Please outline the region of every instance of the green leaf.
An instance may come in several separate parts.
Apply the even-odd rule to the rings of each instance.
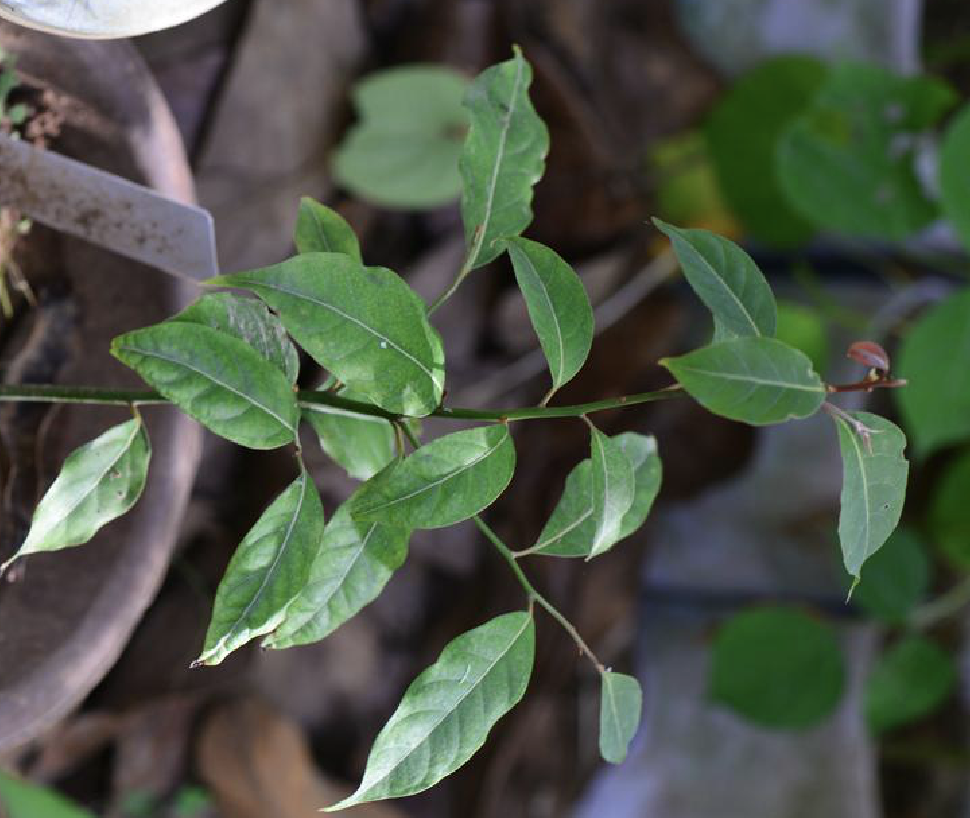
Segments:
[[[205,295],[166,323],[189,323],[207,326],[244,341],[284,374],[291,385],[295,384],[299,373],[299,355],[278,318],[269,311],[263,303],[250,297],[241,297],[231,293],[222,292]]]
[[[778,143],[788,124],[807,107],[824,79],[826,70],[820,60],[804,55],[785,55],[767,60],[741,77],[721,96],[707,119],[705,130],[721,190],[729,205],[749,231],[760,240],[777,247],[791,247],[807,241],[814,232],[812,226],[790,206],[780,186],[775,169],[775,154]]]
[[[654,218],[655,225],[670,238],[674,251],[693,290],[711,311],[719,328],[719,337],[773,336],[776,328],[776,305],[771,289],[757,265],[739,246],[729,240],[708,231],[699,229],[680,229]]]
[[[284,374],[244,341],[208,326],[182,322],[166,322],[117,337],[112,342],[111,351],[114,356],[133,369],[148,383],[189,415],[220,436],[253,449],[273,449],[294,440],[299,417],[299,408],[291,385]]]
[[[218,665],[231,653],[257,637],[270,633],[283,623],[289,607],[306,585],[310,569],[324,533],[324,515],[319,496],[311,478],[304,472],[271,504],[240,544],[229,565],[217,591],[212,619],[206,637],[204,650],[196,664]]]
[[[952,658],[934,643],[920,636],[909,636],[901,640],[880,657],[867,679],[864,694],[864,711],[867,724],[872,732],[878,734],[919,719],[929,714],[943,703],[955,687],[957,675]]]
[[[810,107],[789,125],[776,151],[776,170],[790,205],[818,228],[857,237],[898,241],[906,238],[936,219],[939,208],[929,199],[916,174],[916,137],[935,123],[956,99],[952,89],[931,77],[900,77],[878,66],[848,63],[832,68]]]
[[[461,208],[468,248],[468,269],[475,269],[495,259],[503,250],[498,240],[518,236],[532,221],[531,204],[534,186],[542,176],[549,143],[548,129],[537,115],[527,94],[532,77],[531,69],[516,46],[513,59],[487,69],[473,82],[466,95],[464,104],[470,112],[471,124],[459,162],[459,167],[463,183]]]
[[[94,818],[91,814],[63,798],[54,791],[33,785],[0,771],[0,814],[7,818]]]
[[[355,793],[329,810],[336,810],[380,799],[402,797],[426,790],[467,762],[482,745],[494,724],[520,700],[526,690],[533,666],[535,647],[534,621],[527,612],[515,612],[500,616],[458,637],[446,646],[436,663],[419,675],[406,692],[398,708],[378,736],[371,750],[362,782]]]
[[[750,337],[728,340],[699,349],[680,357],[663,359],[660,363],[668,369],[688,393],[712,413],[757,426],[780,423],[790,419],[810,417],[819,409],[825,398],[825,387],[804,354],[775,339]]]
[[[0,568],[0,575],[17,558],[34,553],[54,551],[86,543],[105,525],[129,511],[141,496],[146,481],[151,452],[148,436],[140,419],[134,419],[110,429],[94,440],[80,447],[68,456],[58,476],[37,507],[27,539],[15,555]]]
[[[361,415],[326,405],[315,405],[304,409],[303,414],[318,436],[321,446],[328,455],[355,479],[366,480],[375,475],[393,460],[395,449],[394,431],[391,422],[381,418]],[[362,397],[352,390],[342,390],[340,396],[359,401]]]
[[[526,301],[527,308],[549,366],[553,384],[550,395],[574,377],[586,361],[592,344],[594,327],[593,312],[587,294],[579,277],[567,263],[552,250],[538,243],[522,238],[509,239],[507,245],[518,284]]]
[[[425,305],[399,276],[386,268],[366,267],[345,254],[312,252],[271,267],[209,280],[208,285],[238,287],[253,291],[276,311],[290,334],[318,363],[359,394],[391,413],[413,416],[426,416],[440,405],[444,387],[444,356],[440,338],[428,321]]]
[[[932,497],[927,522],[931,538],[947,556],[963,569],[970,569],[970,504],[967,500],[970,495],[970,451],[964,451],[954,460],[948,464],[938,479]]]
[[[970,288],[955,294],[926,312],[904,336],[898,356],[897,375],[909,382],[905,388],[892,390],[899,406],[906,427],[912,437],[917,454],[924,458],[943,446],[970,438],[970,368],[965,364],[970,358]]]
[[[342,253],[363,264],[361,252],[357,236],[343,217],[332,209],[308,197],[304,197],[300,204],[294,238],[294,242],[299,253],[327,252]]]
[[[463,75],[451,69],[435,65],[410,65],[373,73],[354,87],[353,101],[360,121],[343,140],[334,160],[334,173],[340,183],[359,196],[382,205],[405,208],[431,208],[446,204],[461,193],[461,180],[457,166],[467,125],[467,115],[461,103],[469,82]]]
[[[881,548],[898,524],[904,503],[909,464],[903,456],[906,440],[900,429],[886,419],[866,412],[855,412],[850,415],[869,430],[870,445],[842,418],[836,418],[843,468],[839,533],[845,567],[851,576],[858,578],[864,562]]]
[[[941,203],[944,214],[952,225],[965,247],[970,248],[970,192],[966,188],[964,181],[970,173],[970,106],[965,106],[951,121],[943,138],[940,159],[939,181],[941,193]]]
[[[515,467],[515,450],[508,427],[503,424],[494,424],[450,434],[425,445],[406,458],[396,460],[360,488],[351,499],[351,513],[355,519],[376,521],[408,529],[420,529],[446,527],[472,517],[494,502],[509,484]]]
[[[827,367],[830,354],[828,333],[825,323],[818,310],[790,301],[780,301],[778,305],[778,319],[775,337],[782,342],[803,352],[810,360],[815,371],[822,371]]]
[[[768,728],[801,730],[814,726],[834,711],[842,695],[845,679],[842,657],[836,635],[830,626],[796,609],[781,607],[763,607],[742,612],[729,619],[718,632],[713,650],[710,684],[711,699],[728,707],[750,721]]]
[[[592,504],[591,459],[586,459],[576,466],[568,475],[562,496],[553,513],[530,552],[551,556],[568,557],[589,557],[595,533],[595,523],[592,517]],[[634,433],[624,433],[612,438],[630,460],[634,473],[634,496],[632,505],[623,517],[617,535],[617,542],[633,534],[645,522],[660,488],[662,469],[655,438]]]
[[[591,519],[593,523],[593,534],[588,560],[609,550],[619,539],[624,519],[633,505],[635,488],[633,464],[619,444],[591,425],[591,465],[590,478],[592,490],[592,502]]]
[[[625,760],[629,744],[638,729],[642,711],[642,692],[638,681],[633,677],[608,671],[602,675],[602,683],[599,742],[601,756],[609,763],[620,764]]]
[[[345,503],[336,513],[327,525],[310,571],[308,581],[297,597],[287,609],[284,621],[264,642],[264,646],[278,649],[316,642],[326,637],[377,597],[406,558],[409,533],[406,529],[394,528],[374,522],[365,523],[353,520]]]
[[[657,213],[666,221],[696,227],[705,227],[715,232],[729,234],[736,233],[739,228],[737,220],[724,201],[716,176],[707,139],[700,130],[686,130],[652,143],[647,159],[647,170],[656,180],[655,196]]]
[[[888,539],[883,547],[868,561],[854,594],[854,601],[869,615],[892,624],[904,624],[911,612],[925,597],[930,587],[930,562],[920,540],[912,530],[899,527]]]

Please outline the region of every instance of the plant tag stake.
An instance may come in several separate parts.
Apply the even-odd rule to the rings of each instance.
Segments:
[[[218,274],[213,221],[207,210],[169,199],[147,188],[47,150],[37,148],[21,140],[0,133],[0,205],[14,208],[33,220],[175,275],[201,280]]]

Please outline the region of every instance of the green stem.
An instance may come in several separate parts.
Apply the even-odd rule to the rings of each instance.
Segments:
[[[606,673],[606,669],[582,638],[578,632],[565,616],[561,613],[536,590],[517,563],[514,552],[510,550],[498,536],[482,519],[478,514],[472,518],[477,526],[499,552],[509,565],[512,571],[528,595],[530,602],[535,602],[545,609],[550,616],[557,621],[575,642],[581,653],[587,656],[601,675]]]
[[[441,406],[429,415],[443,419],[502,422],[578,417],[592,413],[668,399],[682,394],[681,386],[675,385],[658,391],[642,393],[577,405],[557,407],[530,407],[506,410],[496,409],[468,409]],[[140,406],[171,403],[158,392],[151,390],[118,390],[93,387],[13,385],[0,387],[0,402],[37,402],[103,405]],[[393,422],[403,417],[367,403],[351,400],[326,391],[300,390],[297,394],[300,405],[306,408],[328,407],[352,414],[383,418]]]

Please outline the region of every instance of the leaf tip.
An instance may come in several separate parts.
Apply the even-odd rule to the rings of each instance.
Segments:
[[[845,604],[849,604],[850,601],[854,592],[860,583],[861,579],[861,574],[855,574],[853,577],[853,581],[849,589],[846,597]]]

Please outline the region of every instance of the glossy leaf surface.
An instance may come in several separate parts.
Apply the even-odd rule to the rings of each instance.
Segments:
[[[359,522],[351,518],[348,508],[345,504],[336,512],[327,525],[312,564],[307,582],[297,597],[287,609],[284,621],[264,642],[266,647],[283,648],[316,642],[326,637],[377,597],[406,558],[409,532],[373,522]]]
[[[350,257],[359,262],[363,261],[358,239],[352,228],[341,215],[332,209],[308,197],[304,197],[300,204],[294,238],[294,242],[299,253],[328,252],[341,253]]]
[[[359,489],[351,499],[351,513],[356,519],[376,521],[408,529],[436,528],[448,526],[472,517],[495,501],[510,483],[515,464],[515,450],[508,427],[501,423],[450,434],[425,445],[409,456],[395,461]]]
[[[395,451],[394,431],[390,422],[381,418],[357,414],[333,407],[320,404],[305,408],[303,414],[316,433],[324,451],[352,477],[361,480],[366,480],[375,475],[393,460]],[[340,396],[361,401],[362,397],[352,390],[341,390]]]
[[[695,229],[680,229],[656,219],[653,223],[671,239],[674,250],[691,287],[713,314],[720,338],[759,336],[771,337],[775,334],[777,317],[775,299],[767,282],[760,270],[747,253],[732,241],[705,230]]]
[[[592,510],[591,459],[585,459],[570,472],[560,500],[541,533],[534,547],[535,553],[564,557],[589,557],[595,531]],[[640,528],[648,516],[660,488],[662,469],[655,438],[635,433],[624,433],[612,439],[630,459],[634,474],[634,496],[632,505],[622,518],[617,536],[619,542]]]
[[[668,358],[661,361],[688,393],[712,413],[754,425],[768,425],[813,415],[819,409],[825,398],[825,388],[808,359],[803,353],[777,340],[766,338],[737,338],[707,346],[677,358]]]
[[[242,340],[258,352],[284,374],[291,385],[296,383],[299,372],[299,355],[278,318],[270,312],[263,303],[250,297],[243,297],[227,292],[205,294],[188,308],[172,318],[170,322],[192,323],[207,326]]]
[[[251,346],[238,338],[205,325],[181,322],[167,322],[120,336],[112,342],[112,354],[135,371],[155,389],[216,434],[247,447],[258,449],[276,448],[294,440],[300,412],[292,386],[286,376]]]
[[[467,762],[482,745],[494,724],[520,700],[526,689],[531,674],[535,649],[534,622],[525,611],[502,615],[452,641],[443,651],[438,660],[411,684],[397,709],[378,736],[371,750],[362,782],[355,793],[330,809],[339,809],[379,799],[401,797],[426,790]]]
[[[466,95],[464,103],[470,113],[471,123],[459,164],[463,184],[461,205],[471,269],[482,266],[500,255],[502,247],[498,240],[518,236],[532,221],[533,187],[542,176],[549,144],[548,130],[534,109],[528,95],[533,72],[517,48],[513,59],[487,69],[473,83]]]
[[[837,417],[836,422],[843,463],[843,482],[839,523],[839,535],[846,570],[854,577],[859,577],[864,562],[881,548],[898,524],[904,503],[909,464],[903,456],[906,440],[902,432],[888,420],[870,413],[856,412],[851,416],[869,430],[870,445],[843,419]]]
[[[538,243],[522,238],[516,238],[508,241],[508,247],[518,285],[525,299],[530,318],[549,366],[553,391],[558,390],[578,373],[587,359],[592,344],[594,327],[593,311],[581,280],[571,267],[553,251]]]
[[[148,436],[140,419],[134,419],[110,429],[97,438],[74,451],[66,460],[58,476],[38,505],[26,540],[16,554],[0,571],[19,557],[34,553],[54,551],[87,543],[103,526],[129,511],[141,496],[146,481],[151,452]]]
[[[306,585],[310,569],[324,533],[324,514],[316,488],[308,474],[304,471],[269,507],[246,536],[234,555],[219,586],[200,664],[218,665],[231,653],[250,641],[273,631],[284,622],[287,610]]]
[[[618,444],[595,427],[591,427],[591,461],[590,478],[592,490],[592,509],[593,535],[588,559],[598,556],[613,546],[619,540],[624,518],[633,505],[635,489],[634,469],[630,459]]]
[[[271,267],[210,280],[209,285],[239,287],[253,291],[277,312],[290,334],[322,366],[350,388],[387,411],[408,416],[426,416],[440,404],[444,387],[444,355],[438,334],[428,322],[425,305],[399,276],[386,268],[365,267],[347,255],[336,253],[309,253]]]

